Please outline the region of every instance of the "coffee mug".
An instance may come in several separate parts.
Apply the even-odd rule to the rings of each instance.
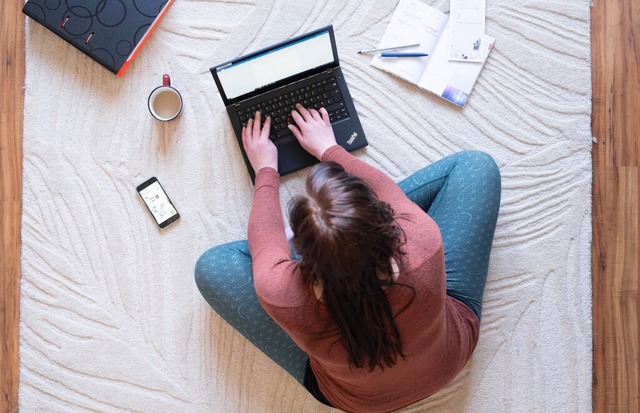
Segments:
[[[182,111],[183,105],[182,97],[176,89],[172,87],[170,77],[168,74],[164,74],[162,85],[155,88],[148,97],[148,107],[151,114],[157,119],[161,121],[169,121],[174,119],[179,116]]]

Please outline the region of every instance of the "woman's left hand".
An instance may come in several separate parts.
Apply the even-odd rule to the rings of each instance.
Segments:
[[[265,120],[264,124],[261,128],[261,116],[260,112],[256,112],[255,119],[250,119],[242,131],[242,140],[245,151],[255,173],[257,174],[259,170],[265,167],[270,167],[277,170],[277,164],[278,155],[276,145],[269,139],[271,118],[268,116]]]

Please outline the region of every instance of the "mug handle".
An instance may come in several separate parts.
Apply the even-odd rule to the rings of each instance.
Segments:
[[[163,80],[162,82],[163,86],[171,86],[171,83],[169,74],[164,74],[163,76]]]

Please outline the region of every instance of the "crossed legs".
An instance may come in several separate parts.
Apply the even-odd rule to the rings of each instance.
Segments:
[[[467,151],[452,155],[424,168],[398,184],[411,200],[417,204],[433,218],[440,228],[443,238],[447,283],[447,294],[464,302],[480,317],[482,308],[482,298],[488,270],[490,252],[497,219],[500,200],[500,176],[498,168],[491,157],[481,152]],[[293,341],[281,327],[274,322],[264,310],[258,300],[253,285],[252,263],[247,241],[237,241],[211,248],[202,255],[195,265],[195,278],[197,286],[208,304],[224,319],[246,338],[303,384],[308,357]]]

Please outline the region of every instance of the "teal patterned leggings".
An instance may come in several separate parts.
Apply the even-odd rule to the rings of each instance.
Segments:
[[[489,155],[478,151],[465,151],[447,157],[424,168],[398,184],[409,198],[429,214],[439,226],[443,240],[445,258],[447,294],[465,303],[481,318],[482,298],[488,271],[490,252],[500,204],[501,180],[497,165]],[[211,248],[200,257],[195,266],[195,281],[203,297],[218,314],[275,362],[303,384],[308,357],[262,308],[255,294],[249,249],[246,241],[236,241]]]

